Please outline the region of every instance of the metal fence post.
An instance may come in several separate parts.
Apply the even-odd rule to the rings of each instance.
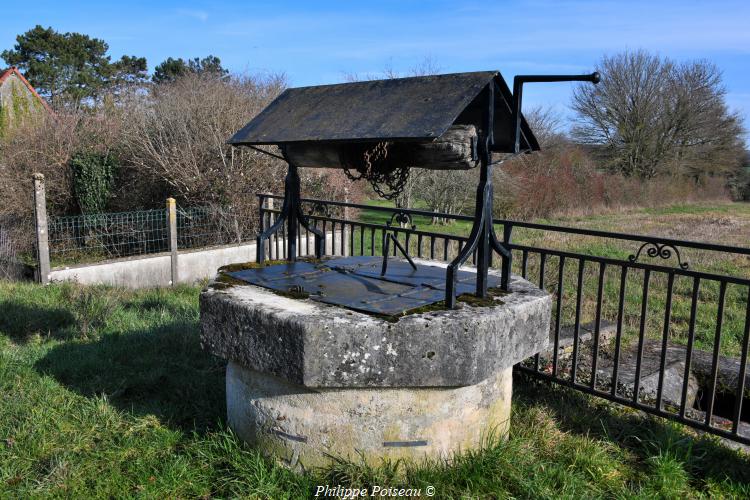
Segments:
[[[38,282],[45,284],[49,283],[49,277],[51,268],[50,261],[46,204],[45,180],[43,174],[39,173],[33,173],[35,230],[37,247],[37,270],[38,274],[37,278]]]
[[[351,255],[350,240],[350,236],[351,228],[344,224],[342,227],[341,236],[344,242],[343,247],[344,248],[343,255],[346,256]],[[349,212],[349,208],[346,206],[344,206],[343,215],[343,220],[348,220]],[[344,200],[345,204],[350,202],[349,197],[349,191],[348,187],[344,189],[345,195]]]
[[[275,218],[275,214],[269,211],[274,209],[274,200],[270,195],[272,194],[267,192],[263,199],[263,209],[267,215],[268,219],[267,227],[262,219],[260,222],[261,232],[274,224]],[[276,238],[275,233],[265,241],[263,245],[267,245],[265,254],[267,255],[270,260],[276,260],[278,257],[275,251],[275,245],[271,245],[272,238]]]
[[[175,286],[178,280],[178,259],[177,236],[176,202],[174,198],[168,198],[166,204],[170,251],[171,275],[170,285]]]

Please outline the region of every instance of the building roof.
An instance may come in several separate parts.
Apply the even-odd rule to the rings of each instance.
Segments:
[[[489,84],[496,84],[494,120],[495,150],[507,151],[513,146],[513,128],[511,124],[512,94],[499,72],[495,71],[474,72],[367,81],[287,89],[259,114],[229,140],[230,144],[241,145],[280,144],[311,141],[326,142],[429,140],[439,137],[454,123],[474,123],[480,127],[483,113],[478,97]],[[521,149],[539,150],[538,143],[526,121],[522,119]]]
[[[43,106],[48,112],[53,113],[52,109],[46,101],[46,100],[41,97],[30,83],[26,79],[20,71],[15,66],[11,66],[11,67],[3,71],[0,75],[0,85],[2,85],[6,79],[15,74],[19,79],[36,98],[41,102]]]

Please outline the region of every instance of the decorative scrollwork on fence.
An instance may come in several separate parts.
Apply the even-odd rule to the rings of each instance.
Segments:
[[[393,213],[390,219],[386,224],[389,227],[394,225],[394,222],[403,227],[409,227],[413,230],[416,230],[416,226],[413,222],[411,215],[402,211],[398,211]]]
[[[328,204],[320,202],[314,202],[309,210],[307,215],[314,215],[318,213],[322,214],[325,218],[331,218],[331,212],[330,207]]]
[[[637,262],[644,249],[646,250],[646,255],[649,257],[654,258],[658,257],[665,260],[671,258],[673,251],[676,257],[678,265],[681,269],[685,270],[689,268],[689,262],[683,262],[679,251],[677,247],[671,244],[664,244],[651,242],[647,242],[642,244],[636,253],[629,256],[628,260],[633,263]]]

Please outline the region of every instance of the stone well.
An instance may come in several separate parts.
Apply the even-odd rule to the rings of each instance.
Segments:
[[[257,286],[214,282],[203,291],[200,298],[202,347],[228,361],[226,380],[228,424],[241,438],[300,470],[328,464],[333,456],[378,463],[381,458],[448,458],[455,452],[478,447],[486,437],[504,437],[508,431],[514,364],[545,349],[549,343],[550,296],[520,277],[513,276],[509,294],[494,298],[494,305],[475,306],[459,302],[459,308],[406,315],[394,321],[307,299],[293,299]]]

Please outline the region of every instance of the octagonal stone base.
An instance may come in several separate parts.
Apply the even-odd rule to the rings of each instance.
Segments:
[[[448,457],[455,452],[477,447],[484,436],[502,437],[507,433],[510,410],[512,365],[548,347],[551,297],[520,277],[512,276],[510,293],[495,298],[492,305],[473,306],[459,302],[459,308],[406,315],[395,322],[308,299],[293,299],[253,285],[212,284],[200,294],[202,347],[230,362],[227,368],[227,402],[229,426],[244,440],[257,444],[266,453],[280,458],[294,468],[303,469],[326,464],[334,456],[377,462],[382,458]]]
[[[486,438],[505,438],[509,426],[512,383],[512,368],[508,368],[475,385],[455,388],[333,389],[311,390],[230,362],[226,370],[228,424],[240,438],[298,470],[307,470],[329,464],[332,456],[377,465],[383,458],[398,459],[449,458],[456,452],[479,447]]]

